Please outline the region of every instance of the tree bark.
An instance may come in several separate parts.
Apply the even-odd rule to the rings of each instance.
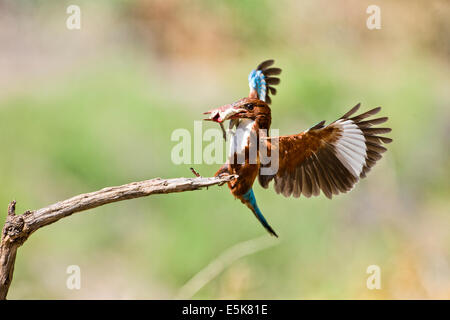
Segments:
[[[187,178],[163,179],[158,178],[139,182],[135,182],[124,185],[104,188],[98,191],[79,195],[37,210],[27,211],[21,215],[15,215],[15,209],[16,201],[12,201],[8,207],[8,212],[5,224],[3,228],[0,246],[0,299],[5,300],[13,277],[14,267],[17,250],[28,238],[32,233],[41,228],[73,214],[114,202],[148,196],[155,194],[164,194],[177,192],[192,191],[215,185],[221,185],[237,177],[233,175],[228,176],[203,178],[205,177]]]

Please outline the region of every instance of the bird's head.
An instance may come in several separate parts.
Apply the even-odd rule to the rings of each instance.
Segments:
[[[243,98],[233,103],[225,105],[215,109],[209,110],[203,114],[210,114],[209,118],[204,119],[204,120],[217,122],[221,123],[227,120],[238,119],[249,119],[256,120],[259,118],[270,118],[271,111],[268,105],[263,101],[256,98]]]

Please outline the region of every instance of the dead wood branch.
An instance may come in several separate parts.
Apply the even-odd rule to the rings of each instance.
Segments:
[[[192,191],[215,185],[221,185],[237,177],[235,176],[225,176],[223,177],[205,177],[187,178],[163,179],[158,178],[119,186],[109,187],[93,192],[79,195],[63,201],[58,202],[47,207],[36,210],[28,211],[21,215],[15,215],[15,209],[16,201],[12,201],[8,207],[8,212],[5,224],[3,228],[0,246],[0,299],[5,300],[12,280],[17,249],[25,242],[32,233],[41,228],[73,214],[114,202],[148,196],[155,194],[165,194],[179,192]]]

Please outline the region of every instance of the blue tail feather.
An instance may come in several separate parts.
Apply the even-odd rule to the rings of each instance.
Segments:
[[[243,199],[247,201],[256,217],[260,222],[266,229],[268,232],[277,237],[279,237],[278,236],[274,230],[270,226],[260,210],[256,202],[256,199],[254,193],[252,189],[251,189],[243,195]]]

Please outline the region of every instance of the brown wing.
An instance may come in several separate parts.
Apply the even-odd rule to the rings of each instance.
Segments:
[[[381,111],[379,107],[354,117],[350,118],[359,108],[361,104],[358,104],[342,117],[325,127],[324,121],[302,133],[295,135],[279,137],[277,146],[276,139],[270,138],[268,144],[272,153],[278,150],[279,154],[278,171],[273,175],[259,175],[260,184],[266,189],[271,179],[275,180],[275,191],[287,197],[291,195],[298,197],[302,194],[307,197],[320,195],[320,189],[329,198],[340,193],[344,193],[352,189],[359,178],[364,178],[369,171],[381,157],[381,153],[387,150],[381,143],[388,143],[393,140],[379,135],[390,132],[391,128],[380,128],[372,126],[388,121],[386,117],[361,121]]]

